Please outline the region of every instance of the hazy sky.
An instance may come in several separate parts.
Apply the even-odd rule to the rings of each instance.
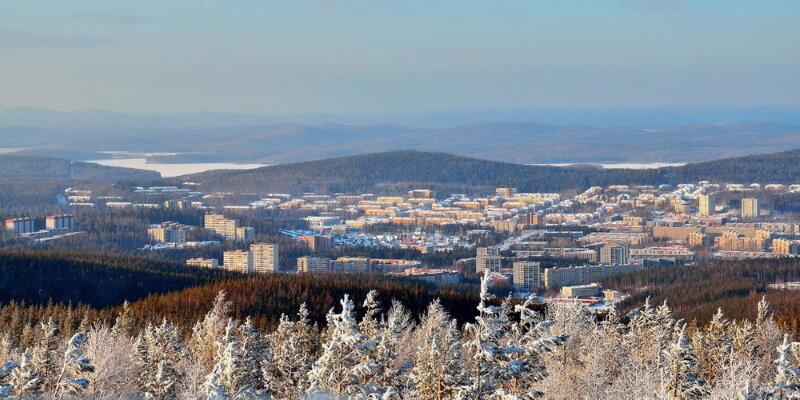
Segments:
[[[33,106],[64,110],[103,109],[134,112],[227,111],[265,114],[414,112],[440,110],[527,108],[608,108],[682,106],[800,106],[800,1],[796,0],[557,0],[314,0],[68,1],[4,0],[0,2],[0,107]]]

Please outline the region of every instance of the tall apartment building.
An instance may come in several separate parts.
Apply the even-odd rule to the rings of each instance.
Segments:
[[[513,262],[513,285],[515,290],[532,290],[541,287],[541,268],[539,262]]]
[[[199,258],[186,259],[186,265],[191,267],[208,268],[219,268],[219,264],[216,258],[209,259]]]
[[[741,214],[742,218],[758,218],[759,214],[758,199],[754,198],[742,198]]]
[[[241,243],[249,243],[255,240],[255,232],[254,228],[250,227],[236,227],[235,230],[235,241]]]
[[[330,271],[340,273],[361,273],[370,272],[370,261],[368,258],[358,257],[341,257],[330,261]]]
[[[157,226],[152,226],[147,230],[148,236],[150,240],[159,243],[186,243],[186,238],[185,231],[180,229],[174,229],[166,227]]]
[[[333,246],[333,237],[328,235],[304,235],[297,238],[299,244],[307,248],[313,252],[325,252],[330,250]]]
[[[618,243],[616,244],[605,244],[600,250],[600,263],[607,265],[622,265],[627,264],[630,256],[630,252],[628,244],[624,243]]]
[[[716,198],[714,194],[704,194],[698,196],[699,205],[698,208],[698,214],[702,216],[709,216],[714,214],[716,210]]]
[[[307,256],[303,257],[299,257],[297,260],[297,272],[314,273],[326,273],[330,271],[330,259],[321,257],[312,257]]]
[[[65,214],[60,215],[46,216],[46,222],[45,226],[47,230],[64,229],[68,231],[72,231],[73,227],[73,215]]]
[[[772,241],[773,253],[781,254],[800,255],[800,241],[795,240],[781,239],[776,239]]]
[[[227,240],[236,240],[236,230],[239,226],[239,219],[229,219],[220,214],[206,214],[204,217],[204,227],[222,236]]]
[[[485,270],[492,272],[499,272],[502,266],[502,257],[500,256],[499,249],[495,247],[477,247],[476,264],[476,272],[479,274],[483,274]]]
[[[31,218],[15,218],[11,219],[5,219],[5,226],[6,230],[10,232],[18,235],[26,233],[30,233],[34,231],[34,220]]]
[[[251,253],[249,251],[236,250],[232,251],[225,251],[223,254],[223,265],[226,270],[247,273],[253,272],[253,261]]]
[[[266,273],[279,272],[279,248],[277,244],[256,243],[250,245],[250,251],[252,262],[252,271],[258,273]]]

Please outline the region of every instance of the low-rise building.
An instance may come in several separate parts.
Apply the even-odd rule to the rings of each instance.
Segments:
[[[573,286],[565,286],[561,288],[561,292],[562,296],[569,297],[585,297],[596,296],[600,295],[601,291],[601,286],[595,282],[590,284]]]
[[[191,267],[208,268],[219,268],[219,261],[215,258],[210,259],[200,258],[186,259],[186,265]]]

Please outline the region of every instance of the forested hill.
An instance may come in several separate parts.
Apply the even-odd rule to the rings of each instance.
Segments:
[[[110,182],[134,180],[144,180],[159,179],[161,175],[156,172],[129,168],[111,167],[91,163],[77,162],[56,158],[9,155],[1,155],[0,160],[0,179],[70,179],[82,181],[99,181]]]
[[[244,171],[216,171],[182,177],[175,182],[186,180],[201,183],[206,191],[219,190],[298,193],[307,192],[330,193],[339,192],[400,191],[413,187],[423,187],[450,192],[466,192],[502,186],[513,186],[525,191],[560,191],[568,189],[582,189],[595,185],[624,184],[651,184],[693,182],[704,180],[746,183],[756,182],[769,183],[794,183],[800,180],[800,149],[778,153],[742,157],[690,164],[684,166],[642,170],[622,169],[601,169],[593,167],[568,167],[536,166],[490,161],[442,153],[411,151],[395,151],[279,165]]]

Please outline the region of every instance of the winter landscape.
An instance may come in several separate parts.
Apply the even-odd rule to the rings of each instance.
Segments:
[[[800,400],[800,40],[800,1],[692,0],[541,1],[537,0],[263,0],[195,1],[7,0],[0,3],[0,331],[0,399],[57,400]]]

